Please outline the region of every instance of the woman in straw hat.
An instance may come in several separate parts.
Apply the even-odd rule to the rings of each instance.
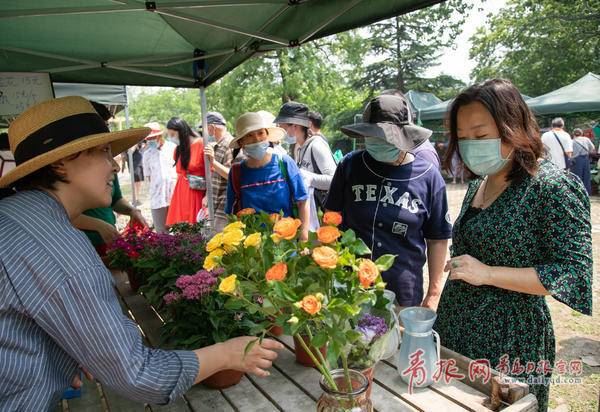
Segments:
[[[143,162],[143,169],[145,178],[149,184],[150,206],[154,228],[159,233],[163,233],[167,232],[165,223],[169,207],[177,180],[177,174],[173,162],[174,154],[177,146],[170,141],[166,141],[163,136],[163,132],[159,123],[152,122],[145,125],[151,129],[150,134],[146,137],[147,147],[144,153]]]
[[[266,339],[244,356],[244,349],[252,338],[243,337],[193,351],[168,351],[146,348],[135,324],[123,315],[114,291],[110,274],[83,233],[73,227],[70,222],[84,210],[110,204],[113,174],[119,170],[112,157],[147,136],[149,128],[133,129],[111,133],[87,100],[79,97],[64,97],[39,104],[27,110],[12,123],[9,130],[10,147],[15,156],[16,168],[0,178],[0,187],[16,188],[16,193],[0,201],[0,343],[0,410],[53,410],[63,391],[70,385],[80,386],[79,367],[83,368],[112,390],[134,400],[152,403],[166,403],[180,396],[193,384],[221,369],[233,368],[265,376],[280,344]]]
[[[236,136],[229,146],[234,149],[241,148],[246,156],[245,160],[232,166],[229,173],[227,192],[226,214],[236,213],[242,209],[250,208],[268,213],[281,213],[285,216],[294,216],[294,206],[297,206],[297,214],[302,223],[301,239],[308,239],[308,224],[309,212],[307,200],[308,196],[298,168],[293,160],[288,155],[280,155],[271,150],[273,144],[279,142],[285,133],[283,129],[275,127],[264,118],[260,113],[250,112],[240,116],[236,122]]]

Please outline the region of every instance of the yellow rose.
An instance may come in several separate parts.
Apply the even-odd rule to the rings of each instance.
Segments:
[[[203,267],[205,270],[212,271],[216,266],[217,268],[218,264],[217,258],[219,258],[223,256],[225,252],[223,249],[215,249],[206,257],[204,262]]]
[[[244,232],[240,229],[232,229],[223,233],[222,242],[225,247],[236,247],[240,245],[244,238]]]
[[[220,247],[221,247],[222,243],[223,234],[222,233],[218,233],[207,243],[206,248],[206,252],[211,252],[216,249]]]
[[[221,293],[230,294],[234,293],[237,287],[237,275],[233,274],[221,280],[220,284],[219,285],[219,290]]]
[[[279,244],[281,240],[281,239],[277,234],[273,234],[270,236],[273,241],[275,244]]]
[[[244,246],[245,248],[252,247],[257,248],[260,246],[261,242],[261,234],[257,232],[258,233],[249,234],[244,241]]]
[[[245,224],[244,223],[240,221],[236,221],[229,224],[223,229],[223,233],[231,231],[236,229],[240,230],[245,228]]]
[[[291,316],[287,321],[287,323],[293,324],[297,324],[299,322],[299,318],[295,316]]]

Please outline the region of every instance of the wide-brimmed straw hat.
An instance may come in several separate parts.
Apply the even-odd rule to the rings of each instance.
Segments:
[[[409,151],[417,147],[426,141],[432,134],[431,130],[415,125],[412,121],[408,102],[403,98],[399,96],[389,95],[381,95],[371,100],[367,105],[363,113],[363,122],[341,127],[342,132],[352,138],[365,137],[377,137],[382,139],[402,150]]]
[[[158,122],[151,122],[145,124],[144,127],[150,128],[150,132],[146,137],[146,139],[155,137],[162,136],[163,132],[161,126]]]
[[[77,96],[71,96],[50,100],[33,106],[24,112],[11,123],[8,134],[10,146],[15,158],[16,168],[0,178],[0,187],[7,187],[18,180],[40,169],[66,157],[103,144],[111,144],[112,154],[115,156],[131,147],[148,135],[150,128],[138,128],[114,132],[110,132],[104,121],[98,114],[88,100]]]
[[[236,136],[230,144],[230,148],[239,148],[239,140],[249,133],[255,131],[262,129],[267,129],[268,133],[268,141],[277,143],[282,139],[285,134],[284,130],[278,127],[274,127],[272,123],[268,123],[264,116],[257,112],[248,112],[239,117],[236,122]]]

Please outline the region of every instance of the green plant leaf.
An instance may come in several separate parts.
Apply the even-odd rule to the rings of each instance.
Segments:
[[[385,271],[389,269],[393,264],[396,257],[396,255],[386,254],[381,256],[375,261],[375,263],[380,271]]]
[[[244,355],[245,357],[248,353],[259,340],[260,339],[255,339],[251,341],[246,345],[246,346],[244,350]]]
[[[359,256],[363,256],[371,253],[371,251],[361,238],[357,238],[353,243],[352,246],[352,250],[355,255]]]
[[[344,245],[349,245],[353,243],[356,239],[356,237],[355,232],[351,229],[347,229],[344,233],[341,239],[341,243]]]
[[[311,343],[315,348],[319,348],[324,346],[327,342],[329,338],[329,336],[326,330],[321,330],[315,335],[314,335]]]

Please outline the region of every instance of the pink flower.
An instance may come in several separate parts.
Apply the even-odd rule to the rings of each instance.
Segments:
[[[166,305],[169,305],[173,303],[174,302],[178,301],[181,297],[178,292],[169,292],[163,296],[163,299]]]

